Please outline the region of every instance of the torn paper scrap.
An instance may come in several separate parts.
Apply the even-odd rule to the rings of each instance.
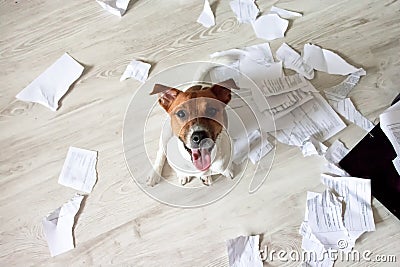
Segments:
[[[84,69],[84,67],[74,60],[74,59],[66,53],[62,56],[38,77],[20,92],[16,96],[16,98],[23,101],[39,103],[49,108],[53,111],[55,111],[59,108],[58,102],[68,90],[72,83],[76,81],[81,75]]]
[[[240,236],[236,238],[232,239],[226,241],[228,253],[229,261],[229,266],[232,267],[250,267],[248,266],[257,267],[262,267],[263,263],[261,259],[259,247],[259,235],[254,236]]]
[[[202,12],[197,20],[197,22],[201,24],[205,27],[208,28],[215,25],[215,19],[214,15],[212,11],[208,0],[205,0],[204,3],[203,11]]]
[[[143,83],[147,80],[149,71],[151,67],[151,65],[142,61],[132,60],[127,67],[120,79],[120,82],[129,78],[133,78]]]
[[[271,50],[268,43],[264,43],[242,48],[244,49],[232,49],[224,51],[216,52],[210,55],[210,57],[220,61],[226,62],[227,67],[221,66],[215,68],[210,71],[211,82],[218,82],[218,79],[226,80],[228,78],[233,78],[238,86],[242,88],[254,87],[253,81],[257,85],[265,79],[274,79],[283,76],[282,66],[282,62],[274,62]],[[232,76],[222,76],[228,74]]]
[[[259,130],[255,130],[251,132],[250,132],[247,137],[244,137],[234,140],[234,149],[233,162],[237,164],[239,164],[243,162],[248,154],[249,153],[251,144],[255,143],[256,141],[257,140],[261,138],[261,134]]]
[[[242,49],[231,49],[223,51],[216,52],[211,54],[209,58],[226,57],[230,57],[233,61],[243,59],[245,58],[250,59],[260,64],[268,65],[275,62],[270,48],[269,43],[261,43],[263,44],[258,44],[246,47]]]
[[[309,44],[305,44],[303,51],[303,58],[305,62],[316,70],[326,72],[330,74],[334,74],[345,75],[353,73],[359,71],[360,69],[353,66],[348,63],[342,58],[335,53],[329,50],[323,49],[315,45]]]
[[[398,174],[400,175],[400,156],[398,156],[392,161],[395,168]]]
[[[365,232],[375,231],[375,226],[371,204],[371,179],[366,179],[351,177],[333,177],[322,173],[321,178],[322,183],[331,189],[337,194],[342,197],[345,204],[344,217],[344,224],[349,233],[350,238],[354,241]]]
[[[374,128],[374,124],[362,115],[356,108],[350,98],[345,98],[345,99],[338,101],[334,101],[330,100],[329,102],[336,112],[337,112],[351,122],[357,125],[368,132]]]
[[[289,92],[308,87],[307,91],[318,92],[314,89],[309,89],[310,83],[305,80],[303,76],[297,74],[293,75],[281,77],[274,79],[264,79],[261,85],[261,90],[264,96],[268,97],[271,96]]]
[[[277,128],[282,129],[272,133],[279,142],[290,145],[300,146],[304,140],[310,136],[314,136],[318,141],[319,139],[322,143],[346,127],[346,125],[320,94],[314,93],[314,98],[289,113],[283,117],[275,121]]]
[[[253,28],[255,33],[258,38],[261,38],[269,41],[272,40],[284,37],[286,31],[288,26],[288,21],[279,17],[277,14],[269,14],[261,16],[252,23]]]
[[[332,87],[325,89],[324,92],[328,100],[332,100],[339,101],[346,98],[351,91],[358,83],[360,79],[360,77],[366,75],[366,74],[365,70],[361,69],[360,70],[356,72],[351,74],[341,83]]]
[[[326,162],[323,166],[322,171],[322,173],[327,174],[332,176],[343,177],[348,177],[351,175],[346,172],[346,171],[342,169],[334,163],[330,162]]]
[[[275,95],[267,97],[267,104],[270,106],[267,108],[267,112],[274,116],[274,119],[278,119],[286,115],[296,108],[313,99],[313,95],[308,91],[306,91],[308,87],[304,87],[291,92],[281,94],[279,95]],[[258,104],[261,101],[257,101]],[[262,103],[260,107],[263,107]]]
[[[327,150],[327,146],[320,142],[315,138],[312,136],[310,136],[310,137],[303,141],[303,142],[300,148],[303,155],[305,157],[313,155],[319,155],[321,156],[325,154]]]
[[[74,248],[73,235],[72,231],[74,223],[74,218],[80,208],[81,203],[84,197],[83,195],[76,194],[71,200],[64,204],[59,208],[52,212],[44,218],[43,218],[42,222],[44,234],[48,244],[51,256],[53,257],[70,250]]]
[[[314,77],[314,69],[306,63],[300,55],[293,49],[285,43],[283,43],[278,49],[276,52],[276,57],[283,62],[283,66],[286,68],[291,69],[302,75],[308,79],[313,79]]]
[[[249,158],[252,163],[255,164],[261,160],[261,159],[274,149],[274,145],[268,141],[266,133],[262,133],[260,138],[251,146],[250,151],[248,155]]]
[[[286,19],[295,19],[299,17],[302,17],[302,14],[297,12],[291,11],[284,9],[273,6],[272,6],[270,10],[270,15],[271,13],[279,15],[281,18]]]
[[[96,0],[97,3],[100,4],[101,7],[112,14],[117,16],[122,17],[126,11],[127,8],[130,1],[131,0]]]
[[[325,249],[333,249],[337,250],[344,249],[348,250],[349,246],[341,247],[340,241],[344,241],[347,245],[354,244],[353,240],[350,239],[348,231],[345,226],[342,217],[342,211],[343,205],[342,198],[335,195],[331,190],[327,189],[321,194],[319,194],[313,198],[307,200],[308,217],[307,222],[314,236],[324,245]]]
[[[257,6],[256,5],[254,0],[232,0],[234,1],[230,1],[230,6],[233,12],[234,12],[239,23],[250,23],[256,20],[257,15],[259,14],[259,10]]]
[[[325,158],[327,161],[332,163],[337,164],[346,156],[349,151],[345,146],[340,140],[335,140],[332,145],[328,148],[325,154]]]
[[[398,156],[400,155],[400,109],[391,109],[391,110],[384,113],[380,115],[380,126],[382,130],[385,134],[391,143]]]
[[[299,232],[302,237],[302,244],[301,246],[303,250],[307,252],[307,258],[305,258],[303,264],[300,266],[311,267],[333,267],[334,260],[330,258],[328,252],[325,248],[323,244],[315,237],[312,231],[307,222],[302,222]]]
[[[62,170],[59,177],[58,183],[65,186],[87,193],[90,193],[97,180],[96,163],[97,165],[97,151],[93,151],[74,147],[70,147],[67,154]]]

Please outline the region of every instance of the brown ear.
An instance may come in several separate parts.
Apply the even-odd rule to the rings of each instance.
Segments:
[[[231,99],[231,93],[230,89],[226,88],[228,87],[220,84],[214,84],[210,89],[212,92],[217,98],[217,99],[226,104],[228,104]]]
[[[159,98],[158,101],[161,106],[168,112],[169,109],[171,105],[181,91],[177,89],[173,88],[163,85],[159,84],[155,84],[153,91],[149,94],[155,94],[157,93]]]
[[[234,80],[232,78],[227,80],[217,83],[221,86],[225,87],[229,89],[240,89],[236,84]]]

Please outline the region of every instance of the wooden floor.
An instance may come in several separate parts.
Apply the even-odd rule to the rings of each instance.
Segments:
[[[131,98],[141,84],[135,80],[118,81],[130,59],[141,59],[152,63],[151,75],[177,63],[208,59],[209,54],[216,51],[262,43],[248,24],[239,25],[229,7],[229,1],[210,1],[215,11],[217,26],[207,29],[195,22],[202,9],[203,1],[161,0],[131,0],[128,11],[121,19],[103,10],[94,0],[12,1],[2,0],[0,4],[0,85],[0,226],[0,266],[96,266],[100,265],[161,266],[228,266],[225,240],[239,235],[262,234],[262,246],[267,245],[270,249],[301,250],[301,236],[297,233],[304,215],[306,191],[323,191],[319,173],[324,160],[316,156],[303,158],[298,149],[279,145],[275,162],[267,180],[257,193],[251,195],[247,193],[248,182],[242,182],[229,194],[218,202],[202,208],[190,209],[173,208],[157,202],[140,190],[131,177],[125,163],[122,144],[122,133],[124,114]],[[400,90],[400,2],[391,0],[369,1],[341,0],[337,1],[305,0],[287,1],[257,1],[261,10],[267,12],[271,5],[302,12],[304,16],[292,22],[285,38],[269,42],[274,52],[283,41],[300,51],[305,43],[310,42],[335,51],[351,63],[366,69],[367,75],[351,93],[351,98],[362,113],[374,122]],[[69,145],[99,151],[98,181],[92,193],[87,197],[74,229],[76,249],[51,259],[42,229],[41,218],[71,198],[76,191],[60,185],[57,182]],[[53,112],[40,105],[17,101],[14,96],[64,53],[67,52],[85,66],[85,71],[62,101],[60,110]],[[356,243],[356,250],[371,250],[374,254],[392,254],[400,261],[400,222],[374,198],[373,208],[377,231],[364,234]],[[353,124],[326,143],[339,138],[351,149],[366,133]],[[320,90],[340,82],[344,77],[319,74],[312,82]],[[283,263],[276,261],[265,266],[298,266],[296,262]],[[339,263],[335,266],[366,266],[365,262]],[[377,262],[367,266],[385,266]]]

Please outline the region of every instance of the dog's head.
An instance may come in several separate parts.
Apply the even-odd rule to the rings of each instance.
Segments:
[[[152,93],[158,93],[159,99],[159,103],[167,112],[171,118],[171,124],[173,133],[183,142],[185,148],[190,155],[193,163],[196,168],[202,171],[208,170],[211,165],[211,152],[214,147],[214,143],[225,125],[227,120],[225,107],[231,99],[231,92],[229,88],[238,88],[232,79],[209,87],[203,87],[200,85],[193,86],[184,92],[177,89],[162,85],[156,84]]]

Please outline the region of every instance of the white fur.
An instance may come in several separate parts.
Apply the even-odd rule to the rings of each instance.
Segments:
[[[217,151],[214,159],[210,167],[207,171],[196,173],[194,176],[193,173],[186,173],[181,170],[177,169],[171,164],[170,166],[173,168],[177,175],[179,183],[183,185],[189,182],[193,177],[200,178],[206,186],[212,184],[212,175],[219,174],[231,179],[233,178],[233,174],[231,156],[231,146],[230,139],[228,135],[224,129],[217,138],[215,145],[217,147]],[[159,148],[154,164],[154,168],[149,175],[146,183],[150,186],[154,186],[155,184],[159,183],[162,172],[163,167],[165,163],[166,157],[164,150],[165,146],[166,148],[165,138],[160,137]],[[184,144],[180,142],[180,146]]]

